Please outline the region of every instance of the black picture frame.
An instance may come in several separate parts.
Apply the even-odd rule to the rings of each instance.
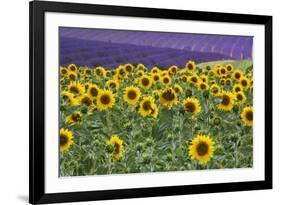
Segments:
[[[30,51],[30,87],[29,85],[30,93],[30,120],[30,139],[29,150],[30,154],[29,177],[29,203],[34,204],[98,200],[147,197],[207,193],[237,191],[249,190],[272,189],[272,16],[238,14],[207,12],[145,8],[128,7],[70,3],[38,1],[33,1],[29,3],[30,21],[30,29],[29,33]],[[55,12],[85,14],[92,14],[116,16],[145,17],[153,18],[172,19],[193,20],[213,22],[217,21],[222,22],[265,25],[265,74],[264,78],[265,82],[265,131],[264,135],[265,139],[265,180],[261,181],[253,181],[229,183],[206,184],[144,188],[114,190],[61,193],[45,193],[45,187],[44,142],[45,118],[45,86],[44,49],[44,40],[45,12]]]

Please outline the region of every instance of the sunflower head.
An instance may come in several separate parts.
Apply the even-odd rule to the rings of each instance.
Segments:
[[[240,70],[235,70],[232,75],[232,78],[235,80],[241,80],[239,79],[243,76],[243,72]]]
[[[71,124],[80,124],[82,116],[81,112],[77,111],[71,114],[66,117],[66,121],[70,123]]]
[[[214,146],[215,144],[213,140],[210,136],[198,134],[200,135],[198,135],[192,139],[191,143],[188,147],[188,151],[189,155],[192,160],[197,160],[202,164],[206,164],[213,156],[214,150]]]
[[[99,66],[94,69],[94,73],[96,77],[105,77],[106,71],[103,67]]]
[[[175,89],[173,90],[177,93],[182,93],[183,92],[183,88],[178,84],[175,84],[173,89]]]
[[[207,76],[203,74],[203,75],[200,76],[200,79],[203,81],[201,82],[208,83],[208,76]]]
[[[153,67],[150,72],[152,73],[150,74],[155,74],[160,72],[160,69],[157,67]]]
[[[158,73],[154,73],[153,72],[152,77],[154,83],[158,82],[161,78],[160,74]]]
[[[112,145],[114,149],[113,148],[112,156],[116,158],[118,160],[120,160],[121,159],[123,155],[123,151],[124,147],[123,144],[123,140],[122,140],[117,136],[119,135],[112,135],[110,139],[107,142],[108,145]]]
[[[60,145],[60,152],[63,152],[69,149],[74,142],[73,141],[73,137],[74,139],[72,131],[70,131],[67,129],[61,128],[60,131],[59,143]]]
[[[231,78],[227,78],[225,81],[225,83],[228,87],[229,86],[232,84],[232,79]]]
[[[144,75],[140,78],[139,85],[139,86],[146,90],[150,89],[150,88],[152,85],[152,80],[150,76]]]
[[[93,84],[89,84],[87,91],[88,95],[91,96],[92,99],[96,99],[100,91],[99,87],[97,85]]]
[[[139,106],[137,109],[141,116],[145,117],[151,114],[153,110],[154,105],[155,106],[154,100],[151,96],[148,96],[144,97]]]
[[[232,90],[233,93],[237,93],[241,91],[243,91],[243,87],[239,84],[235,84],[232,89]]]
[[[209,85],[201,80],[200,80],[198,84],[197,85],[199,90],[204,91],[208,90],[209,89]]]
[[[188,77],[186,75],[182,75],[180,78],[180,80],[186,83],[188,81]]]
[[[168,70],[169,74],[174,75],[177,73],[178,69],[179,68],[175,65],[171,66]]]
[[[126,76],[127,76],[128,73],[127,72],[124,66],[119,66],[116,70],[116,75],[122,78]]]
[[[113,91],[107,90],[100,90],[98,95],[97,98],[97,108],[103,110],[107,110],[113,107],[115,103],[115,95],[111,92]]]
[[[228,72],[231,72],[233,69],[233,65],[231,64],[227,64],[225,67]]]
[[[225,67],[221,67],[220,70],[220,75],[225,75],[227,73],[227,69]]]
[[[146,73],[142,70],[138,70],[136,73],[136,75],[140,77],[144,75]]]
[[[69,64],[68,67],[67,67],[69,71],[73,72],[77,72],[77,70],[78,70],[76,65],[74,64]]]
[[[250,83],[249,79],[243,76],[242,76],[239,81],[240,85],[244,88],[242,89],[246,89],[244,90],[248,89],[250,87]]]
[[[170,109],[173,105],[177,103],[177,97],[175,91],[171,88],[166,88],[168,89],[164,89],[160,94],[160,100],[161,104],[169,108]]]
[[[125,64],[124,69],[125,67],[125,70],[128,74],[133,72],[133,65],[131,64]]]
[[[77,76],[76,72],[69,71],[68,73],[68,77],[70,79],[68,80],[75,81],[77,80]]]
[[[109,80],[106,82],[106,86],[110,89],[113,89],[118,90],[120,86],[118,81],[114,80]]]
[[[68,91],[74,94],[81,94],[85,92],[85,89],[83,85],[78,81],[72,81],[68,86]]]
[[[188,82],[193,85],[197,85],[199,81],[199,77],[195,74],[191,74],[193,75],[188,76]]]
[[[251,106],[247,106],[249,107],[244,107],[242,113],[241,112],[241,117],[243,121],[247,126],[251,127],[253,124],[253,107]]]
[[[79,103],[77,99],[77,98],[74,97],[74,94],[68,91],[64,91],[60,94],[62,98],[68,102],[70,106],[75,106],[79,105]]]
[[[128,87],[126,87],[124,91],[123,96],[124,102],[125,100],[128,104],[133,105],[137,103],[141,95],[141,92],[139,88],[132,86]]]
[[[215,96],[218,96],[220,94],[221,90],[219,86],[217,84],[213,84],[212,86],[211,84],[210,90],[211,94]]]
[[[233,101],[234,97],[232,93],[231,92],[227,92],[223,91],[225,92],[220,93],[219,97],[221,98],[221,102],[217,105],[218,109],[225,111],[231,111],[233,107]]]
[[[200,101],[193,97],[189,97],[185,99],[182,104],[186,112],[187,112],[193,115],[194,116],[198,114],[201,110]]]
[[[87,93],[85,93],[83,94],[78,97],[77,97],[79,101],[80,105],[82,105],[91,106],[93,103],[93,98]]]
[[[62,76],[66,76],[68,73],[68,69],[65,67],[60,66],[60,75]]]
[[[170,76],[168,75],[164,75],[166,76],[163,76],[161,80],[163,84],[164,85],[168,86],[169,85],[172,83],[172,80]]]
[[[186,64],[185,69],[186,67],[186,69],[189,73],[193,73],[195,71],[196,67],[196,66],[194,61],[188,61]]]
[[[243,91],[242,91],[235,93],[235,95],[236,101],[240,104],[244,104],[247,98],[246,97]]]

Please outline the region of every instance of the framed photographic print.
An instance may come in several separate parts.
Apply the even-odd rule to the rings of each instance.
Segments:
[[[34,1],[30,3],[30,204],[144,197],[265,189],[272,189],[272,16],[267,16],[145,8]]]

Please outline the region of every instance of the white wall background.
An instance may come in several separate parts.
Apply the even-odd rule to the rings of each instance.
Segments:
[[[28,48],[29,44],[28,33],[28,0],[20,0],[8,1],[1,1],[0,22],[1,26],[0,37],[0,118],[0,204],[27,204],[28,198],[28,107],[28,84],[29,80],[28,75]],[[81,204],[101,204],[105,205],[118,204],[122,205],[139,204],[195,204],[222,205],[252,204],[256,203],[263,204],[270,203],[277,204],[281,198],[279,193],[281,188],[280,175],[280,151],[279,147],[281,141],[279,119],[281,112],[280,106],[281,102],[280,88],[281,64],[277,62],[280,58],[281,48],[280,40],[281,32],[281,15],[279,2],[275,0],[253,1],[237,0],[233,1],[217,0],[198,0],[194,1],[182,0],[156,0],[152,1],[138,0],[98,0],[94,1],[88,0],[71,0],[74,2],[81,2],[101,4],[134,6],[178,9],[243,13],[273,15],[274,28],[273,45],[274,60],[273,64],[274,74],[273,78],[274,96],[274,186],[274,190],[210,194],[136,199],[78,203]]]

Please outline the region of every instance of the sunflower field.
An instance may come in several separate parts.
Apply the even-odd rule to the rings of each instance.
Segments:
[[[165,70],[158,67],[147,68],[144,64],[130,64],[120,65],[116,69],[110,70],[100,66],[94,68],[86,67],[80,67],[74,64],[60,67],[60,123],[59,144],[60,176],[75,176],[177,171],[209,169],[242,168],[252,167],[253,161],[253,86],[252,63],[241,61],[224,61],[199,64],[189,60],[183,69],[174,65]]]

